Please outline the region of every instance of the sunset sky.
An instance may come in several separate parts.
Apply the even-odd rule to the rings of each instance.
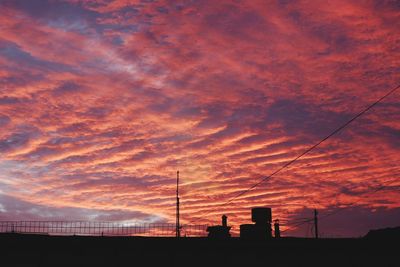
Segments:
[[[75,220],[137,222],[174,222],[176,170],[181,172],[181,222],[196,224],[218,224],[223,213],[237,230],[240,223],[250,223],[250,208],[258,206],[272,206],[274,219],[281,219],[283,229],[296,219],[312,217],[312,209],[318,209],[321,217],[335,212],[321,221],[321,236],[361,236],[372,228],[400,226],[400,89],[338,134],[274,177],[227,205],[222,204],[264,178],[320,140],[400,83],[400,2],[395,0],[344,1],[184,0],[87,0],[0,0],[0,220]],[[300,236],[310,235],[308,224],[285,233]]]

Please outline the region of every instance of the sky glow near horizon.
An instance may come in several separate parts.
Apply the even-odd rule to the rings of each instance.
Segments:
[[[322,216],[343,207],[352,206],[320,222],[324,236],[360,236],[371,228],[398,226],[400,219],[400,92],[395,93],[344,130],[279,174],[226,206],[221,205],[295,157],[400,83],[400,1],[224,1],[153,1],[125,0],[117,1],[95,0],[43,1],[0,0],[0,167],[0,220],[41,220],[52,219],[148,222],[174,222],[176,169],[181,173],[181,214],[183,223],[218,224],[222,214],[228,215],[230,225],[250,223],[250,208],[256,206],[273,207],[273,217],[283,221],[312,216],[312,209],[317,208]],[[309,225],[288,232],[294,235],[309,235]]]

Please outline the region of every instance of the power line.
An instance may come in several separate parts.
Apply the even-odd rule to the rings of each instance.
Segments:
[[[311,223],[314,219],[315,218],[310,218],[310,219],[297,223],[290,227],[286,229],[281,231],[281,233],[282,233],[295,229],[300,226],[307,223]]]
[[[304,217],[302,221],[298,220],[296,224],[296,221],[292,221],[295,223],[288,223],[285,225],[289,225],[294,224],[294,225],[280,232],[282,233],[293,230],[306,223],[309,223],[315,219],[311,218],[308,218],[310,219],[305,218]],[[357,203],[359,201],[354,201],[349,204],[346,207],[335,210],[322,216],[320,216],[319,220],[322,220],[326,218],[339,213],[343,211],[348,207],[353,205]],[[379,191],[384,189],[389,185],[395,183],[393,182],[397,182],[397,180],[394,180],[386,184],[382,185],[369,193],[375,193]]]
[[[299,155],[289,162],[288,162],[268,176],[262,179],[258,182],[247,189],[241,192],[227,201],[227,202],[220,205],[226,205],[234,201],[234,200],[250,191],[264,182],[270,179],[274,176],[310,152],[334,135],[339,132],[365,113],[393,93],[400,88],[400,84],[388,92],[383,96],[360,112],[345,123],[336,129],[324,138],[312,146],[307,149]]]
[[[353,201],[345,207],[337,209],[337,210],[331,212],[326,214],[319,219],[325,219],[323,218],[329,217],[336,214],[341,212],[343,211],[350,206],[352,206],[357,203],[359,202],[357,201]],[[382,185],[374,190],[369,193],[375,193],[384,189],[388,186],[398,181],[396,180],[394,180],[386,184]],[[359,195],[358,197],[360,197]]]
[[[400,88],[400,84],[399,84],[373,103],[368,106],[363,110],[354,116],[349,120],[337,128],[332,132],[321,140],[304,151],[299,155],[279,168],[275,171],[269,175],[253,185],[247,189],[239,193],[230,199],[226,202],[217,206],[224,206],[232,202],[258,186],[264,182],[271,179],[274,176],[283,170],[288,167],[307,154],[316,148],[327,140],[331,137],[339,132],[345,128],[354,121],[360,117],[379,103],[392,94]],[[202,215],[203,218],[208,213]],[[305,223],[306,222],[301,222],[300,225]],[[290,229],[286,229],[284,232],[288,231]],[[193,220],[189,221],[192,222]]]

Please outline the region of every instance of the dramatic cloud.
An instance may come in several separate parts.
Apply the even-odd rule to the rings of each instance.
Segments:
[[[311,217],[313,208],[319,209],[322,218],[321,231],[327,236],[341,235],[357,236],[372,228],[391,226],[399,220],[400,193],[400,114],[399,93],[394,94],[343,131],[278,175],[226,205],[223,204],[261,180],[321,139],[399,83],[400,63],[400,7],[397,1],[215,1],[143,1],[139,0],[103,1],[0,0],[0,215],[0,219],[86,218],[96,220],[173,221],[176,169],[181,172],[182,223],[216,223],[222,214],[227,214],[232,225],[250,222],[250,207],[269,206],[273,208],[273,217],[281,220],[286,233],[304,235],[304,228],[289,228],[297,218]]]

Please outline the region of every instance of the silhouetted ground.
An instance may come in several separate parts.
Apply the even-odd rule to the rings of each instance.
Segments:
[[[400,266],[398,254],[399,239],[392,240],[391,244],[385,239],[376,238],[370,239],[312,239],[286,238],[263,241],[253,241],[236,238],[225,240],[212,240],[205,238],[182,238],[178,240],[171,238],[110,237],[93,237],[73,236],[65,237],[12,234],[0,234],[1,256],[0,266],[4,267],[13,266],[373,266],[377,267],[386,266]]]
[[[370,239],[381,239],[392,240],[397,239],[397,241],[400,241],[400,227],[395,227],[393,228],[386,228],[382,229],[370,230],[365,237],[365,238]]]

